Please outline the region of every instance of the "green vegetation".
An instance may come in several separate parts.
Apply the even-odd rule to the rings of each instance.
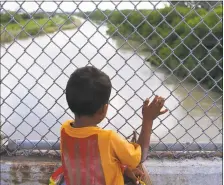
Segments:
[[[107,21],[108,25],[107,33],[111,36],[123,36],[131,40],[135,40],[141,42],[145,41],[150,46],[146,49],[152,54],[147,60],[151,63],[157,66],[161,65],[171,71],[180,78],[186,78],[191,81],[203,83],[209,88],[215,86],[215,90],[222,91],[223,86],[222,81],[223,72],[222,68],[223,62],[223,46],[222,42],[223,38],[222,24],[223,14],[223,7],[220,5],[213,10],[208,11],[208,10],[200,8],[193,10],[190,8],[182,6],[177,6],[174,11],[172,7],[167,7],[157,10],[133,10],[111,11],[110,10],[102,11],[98,10],[94,12],[85,12],[92,20],[99,21]],[[87,17],[80,12],[78,16]],[[128,19],[124,19],[126,15]]]
[[[32,15],[32,18],[29,14],[23,13],[25,14],[19,14],[14,12],[10,12],[10,14],[8,13],[0,14],[0,21],[1,25],[0,28],[1,32],[0,43],[5,43],[14,40],[14,38],[18,39],[22,39],[27,38],[31,36],[35,37],[48,33],[52,33],[58,31],[59,29],[63,30],[68,29],[73,29],[80,25],[81,24],[79,20],[74,18],[75,17],[68,18],[67,16],[60,14],[52,16],[54,17],[49,18],[46,14],[42,13],[37,13]],[[13,15],[12,17],[10,16]]]

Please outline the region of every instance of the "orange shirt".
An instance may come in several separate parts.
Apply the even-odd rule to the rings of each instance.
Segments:
[[[133,169],[140,163],[141,157],[141,148],[138,144],[130,143],[115,132],[110,130],[104,130],[98,127],[93,127],[73,128],[70,124],[74,121],[67,121],[62,125],[61,130],[61,147],[62,165],[65,169],[64,173],[66,185],[80,185],[78,184],[87,185],[123,185],[124,183],[123,175],[121,169],[120,164],[124,164],[128,166]]]

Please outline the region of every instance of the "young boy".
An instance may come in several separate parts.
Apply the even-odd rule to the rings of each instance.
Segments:
[[[161,110],[164,104],[164,99],[160,97],[156,96],[154,100],[149,105],[149,98],[144,102],[142,111],[143,117],[142,128],[137,143],[130,143],[115,132],[102,129],[97,126],[105,117],[107,113],[110,95],[112,86],[109,77],[103,72],[94,67],[87,66],[76,70],[71,76],[68,81],[66,89],[66,97],[70,110],[75,114],[75,120],[66,121],[61,128],[61,155],[64,177],[66,185],[124,185],[124,182],[121,165],[126,165],[128,170],[133,170],[140,164],[141,160],[145,159],[148,151],[153,121],[156,117],[168,111],[166,110]]]

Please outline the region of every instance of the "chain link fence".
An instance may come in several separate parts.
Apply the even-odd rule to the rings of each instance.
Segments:
[[[59,150],[59,133],[61,123],[73,117],[67,105],[64,94],[65,86],[70,75],[76,68],[87,65],[93,65],[107,73],[111,79],[113,86],[107,118],[99,125],[104,128],[115,130],[128,139],[135,129],[139,134],[141,126],[141,108],[143,100],[148,97],[152,98],[156,94],[166,97],[166,106],[170,112],[156,120],[153,127],[151,151],[180,151],[185,152],[194,151],[201,152],[222,150],[222,66],[223,58],[222,1],[204,2],[206,1],[178,2],[137,2],[132,1],[128,2],[84,2],[80,1],[72,2],[29,2],[19,1],[11,2],[1,1],[1,91],[1,151],[10,155],[25,149],[32,153],[35,149],[42,154],[46,154],[51,150]]]

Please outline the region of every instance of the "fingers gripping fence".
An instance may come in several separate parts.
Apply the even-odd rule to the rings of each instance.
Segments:
[[[101,127],[115,130],[128,139],[135,129],[139,133],[141,126],[141,106],[145,98],[158,94],[166,98],[165,106],[169,109],[169,113],[158,118],[154,123],[150,151],[180,151],[184,152],[195,151],[201,152],[210,151],[222,152],[222,63],[223,59],[222,44],[223,39],[222,26],[222,1],[208,2],[118,2],[84,2],[80,1],[72,2],[27,2],[21,1],[11,2],[1,1],[1,141],[1,150],[11,156],[20,150],[29,154],[37,150],[42,154],[46,154],[51,150],[59,151],[59,138],[60,124],[64,121],[73,117],[66,103],[64,92],[65,86],[70,75],[76,68],[87,65],[94,65],[107,73],[112,80],[113,88],[107,118],[101,123]]]

